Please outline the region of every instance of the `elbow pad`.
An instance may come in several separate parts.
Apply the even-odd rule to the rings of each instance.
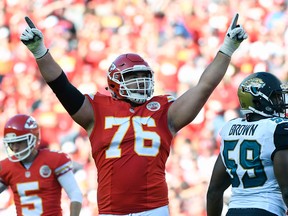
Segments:
[[[67,78],[67,77],[63,71],[59,77],[52,81],[47,83],[49,86],[53,91],[59,100],[66,110],[71,116],[75,114],[81,107],[85,99],[85,97],[76,87],[71,84]]]

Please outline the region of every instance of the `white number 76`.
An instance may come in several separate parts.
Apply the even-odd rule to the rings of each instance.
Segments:
[[[156,127],[155,120],[150,117],[144,117],[136,116],[131,119],[132,121],[135,136],[134,145],[135,152],[139,155],[144,156],[155,156],[159,153],[160,141],[160,136],[156,132],[148,131],[143,130],[143,125],[146,125],[148,127]],[[120,146],[122,141],[126,134],[130,125],[130,117],[105,117],[105,129],[110,129],[115,126],[118,128],[110,143],[109,147],[106,151],[106,158],[117,158],[121,157],[121,150]],[[151,146],[145,146],[144,143],[145,140],[151,140]]]

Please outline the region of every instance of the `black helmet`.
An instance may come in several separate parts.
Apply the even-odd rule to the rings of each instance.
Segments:
[[[280,80],[272,74],[268,72],[258,72],[250,75],[241,82],[238,89],[238,96],[241,106],[241,110],[243,114],[255,113],[260,115],[264,117],[271,117],[275,116],[280,117],[286,117],[286,111],[288,108],[288,84],[282,84]]]

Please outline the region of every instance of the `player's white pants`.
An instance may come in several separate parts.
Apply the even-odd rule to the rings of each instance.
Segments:
[[[167,205],[162,207],[161,207],[146,211],[143,212],[133,213],[123,215],[107,214],[99,214],[99,216],[169,216],[169,209]]]

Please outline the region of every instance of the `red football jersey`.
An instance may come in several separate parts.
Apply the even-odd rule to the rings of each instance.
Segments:
[[[98,192],[97,196],[99,211],[100,214],[127,214],[133,212],[140,212],[163,206],[168,204],[168,191],[167,184],[165,180],[165,164],[169,155],[171,142],[173,137],[168,128],[167,119],[167,110],[174,100],[172,96],[160,96],[154,97],[139,107],[131,108],[130,104],[120,100],[116,100],[111,97],[97,93],[93,99],[89,98],[94,110],[95,120],[95,124],[92,132],[90,136],[90,140],[92,148],[92,153],[98,172]]]
[[[66,154],[58,152],[54,152],[47,149],[41,149],[29,169],[27,169],[19,162],[12,162],[7,159],[0,161],[0,181],[7,186],[10,186],[13,192],[17,215],[32,216],[36,215],[49,216],[62,216],[61,203],[61,192],[62,188],[57,179],[60,176],[72,169],[72,163],[70,159]]]

